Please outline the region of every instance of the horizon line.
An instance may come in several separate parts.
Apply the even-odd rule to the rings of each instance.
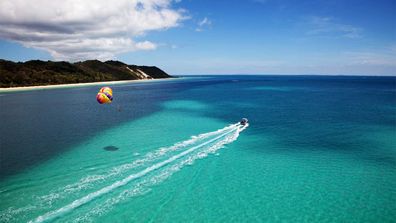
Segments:
[[[174,74],[171,76],[337,76],[342,77],[340,76],[349,77],[396,77],[396,74],[385,75],[385,74],[374,75],[370,74],[282,74],[258,73],[254,74],[250,73],[251,74],[235,73],[229,74],[225,73],[217,74],[211,74],[207,73],[205,74],[177,74],[179,75]]]

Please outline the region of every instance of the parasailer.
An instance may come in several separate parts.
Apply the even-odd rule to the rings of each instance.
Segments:
[[[98,103],[103,104],[107,104],[112,102],[113,98],[113,92],[111,88],[109,87],[102,87],[97,94],[96,98],[98,102]]]

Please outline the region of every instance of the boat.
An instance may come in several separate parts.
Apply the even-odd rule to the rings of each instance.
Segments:
[[[242,118],[240,122],[241,125],[246,125],[248,123],[248,119],[246,118]]]

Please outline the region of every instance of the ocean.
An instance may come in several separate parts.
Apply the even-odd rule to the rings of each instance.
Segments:
[[[282,76],[222,75],[186,77],[173,79],[108,85],[113,89],[114,99],[111,104],[98,104],[95,97],[101,86],[93,86],[0,93],[0,222],[243,222],[396,222],[396,77],[330,76]],[[249,125],[239,125],[240,118],[249,118]]]

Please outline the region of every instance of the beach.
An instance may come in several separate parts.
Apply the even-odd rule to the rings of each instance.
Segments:
[[[20,87],[0,88],[0,93],[15,92],[27,91],[38,90],[54,89],[65,88],[74,88],[83,87],[94,86],[109,85],[113,85],[126,84],[139,82],[146,81],[161,81],[166,80],[169,78],[165,79],[146,79],[132,80],[114,81],[94,82],[84,83],[66,84],[50,85],[32,86]]]

